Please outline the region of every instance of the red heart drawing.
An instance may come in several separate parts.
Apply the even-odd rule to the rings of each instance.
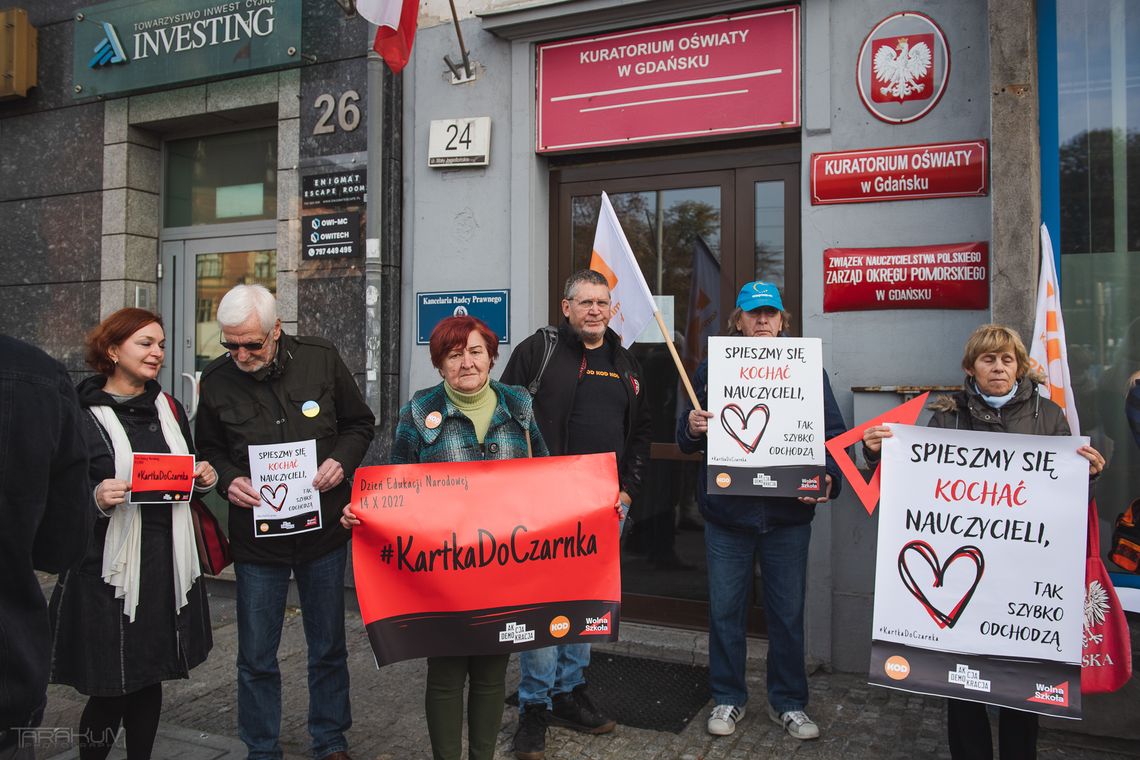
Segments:
[[[904,585],[907,589],[923,606],[940,628],[952,628],[961,616],[972,597],[983,575],[985,562],[981,550],[974,546],[963,546],[954,550],[943,563],[939,564],[937,553],[926,541],[914,540],[904,545],[898,556],[898,569]],[[951,564],[962,557],[975,563],[975,576],[969,588],[956,603],[949,613],[943,612],[934,606],[915,580],[907,562],[907,552],[916,553],[926,562],[933,574],[933,589],[942,587],[946,573]]]
[[[267,484],[261,486],[260,491],[261,499],[273,509],[278,512],[280,512],[285,502],[288,492],[287,484],[281,483],[274,488]]]
[[[770,417],[769,408],[764,404],[756,404],[746,415],[736,403],[729,403],[722,410],[720,417],[721,424],[725,430],[744,450],[750,454],[755,452],[768,424]],[[750,443],[744,439],[743,434],[748,428],[752,415],[758,411],[763,411],[763,424]],[[740,433],[736,431],[730,423],[730,417],[740,422]]]

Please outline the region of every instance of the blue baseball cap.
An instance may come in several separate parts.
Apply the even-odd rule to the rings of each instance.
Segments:
[[[750,311],[763,307],[771,307],[782,312],[784,308],[779,291],[774,284],[761,281],[753,281],[743,286],[736,300],[736,306],[744,311]]]

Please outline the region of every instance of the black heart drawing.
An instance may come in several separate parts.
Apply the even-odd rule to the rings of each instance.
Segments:
[[[722,410],[720,417],[721,424],[725,430],[747,453],[751,454],[755,452],[770,420],[769,408],[764,404],[756,404],[746,415],[736,403],[729,403]],[[749,423],[753,414],[760,410],[763,414],[763,424],[749,444],[742,434],[749,429]],[[730,423],[730,418],[739,421],[740,426],[739,434]]]
[[[288,488],[286,483],[279,483],[275,488],[267,484],[261,486],[260,491],[261,499],[273,509],[278,512],[280,512],[287,498]]]
[[[943,563],[939,564],[937,553],[927,542],[919,540],[913,540],[904,545],[898,556],[898,570],[905,587],[923,606],[940,628],[952,628],[960,618],[975,592],[984,572],[984,558],[981,550],[974,546],[963,546],[954,550]],[[914,578],[907,564],[907,552],[916,553],[926,562],[933,574],[933,588],[940,588],[950,565],[958,559],[964,558],[973,562],[976,568],[975,578],[969,588],[956,603],[949,613],[944,612],[934,606]]]

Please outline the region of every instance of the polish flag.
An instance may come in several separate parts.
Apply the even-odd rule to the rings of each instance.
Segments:
[[[357,0],[356,9],[361,16],[378,27],[372,48],[384,59],[393,73],[399,73],[405,66],[410,58],[416,30],[419,5],[418,0]]]
[[[1067,346],[1051,240],[1047,227],[1041,224],[1041,251],[1042,257],[1034,328],[1030,347],[1030,367],[1046,378],[1040,389],[1041,395],[1051,400],[1063,409],[1073,435],[1080,434],[1080,428],[1067,357]]]
[[[612,315],[609,326],[621,337],[623,347],[629,348],[654,316],[656,305],[609,199],[604,190],[601,195],[601,206],[589,268],[599,272],[607,279],[611,291]]]

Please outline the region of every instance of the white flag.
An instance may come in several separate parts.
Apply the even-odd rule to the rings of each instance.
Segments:
[[[357,0],[356,7],[358,14],[375,25],[397,29],[399,25],[403,2],[399,0]]]
[[[1046,378],[1040,390],[1042,396],[1050,399],[1064,410],[1072,435],[1079,435],[1080,429],[1067,357],[1067,346],[1050,235],[1046,226],[1041,224],[1041,263],[1034,329],[1030,346],[1030,366]]]
[[[612,316],[609,326],[621,337],[623,347],[628,348],[654,316],[657,307],[615,213],[607,194],[603,191],[601,197],[602,201],[589,268],[603,274],[609,283],[612,303]]]

